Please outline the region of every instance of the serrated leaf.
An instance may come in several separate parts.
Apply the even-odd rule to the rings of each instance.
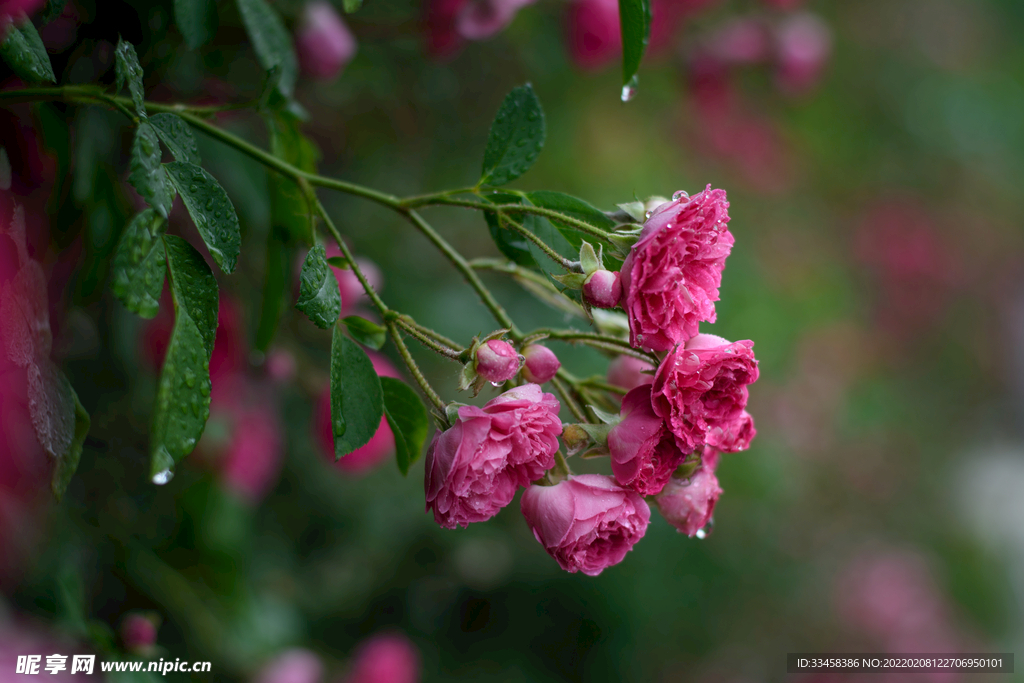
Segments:
[[[501,186],[524,174],[534,162],[543,147],[546,135],[544,115],[539,101],[529,83],[514,89],[506,96],[491,126],[483,162],[481,185]]]
[[[361,8],[363,0],[343,0],[343,8],[345,13],[351,14],[357,11]]]
[[[368,356],[358,345],[343,334],[340,326],[334,326],[331,353],[331,419],[336,458],[341,458],[369,442],[379,427],[383,414],[383,403],[381,383]]]
[[[309,250],[304,261],[300,275],[300,294],[295,307],[304,313],[315,324],[322,329],[328,329],[337,321],[341,308],[341,303],[338,282],[326,261],[325,249],[323,245],[316,245]]]
[[[149,118],[149,122],[176,160],[197,165],[201,164],[197,143],[188,124],[179,116],[169,113],[159,113]]]
[[[153,318],[157,313],[165,276],[166,260],[162,235],[164,221],[153,209],[147,209],[134,217],[122,234],[112,262],[113,279],[112,290],[125,307],[144,318]]]
[[[144,101],[143,71],[139,62],[137,54],[133,45],[120,38],[115,52],[116,89],[118,93],[126,82],[127,83],[137,115],[143,120],[147,118]]]
[[[56,82],[56,80],[49,57],[35,27],[26,16],[16,26],[13,22],[6,29],[7,34],[0,46],[0,56],[17,76],[28,83]]]
[[[225,191],[215,178],[198,166],[185,162],[176,161],[165,164],[167,175],[178,192],[213,258],[223,272],[230,273],[234,270],[240,251],[241,238],[237,214]]]
[[[78,467],[83,447],[91,425],[91,418],[82,405],[76,393],[69,383],[69,387],[74,400],[74,431],[72,440],[66,452],[57,460],[51,481],[51,490],[58,502],[62,499],[70,482]]]
[[[621,39],[623,50],[623,85],[621,99],[626,102],[631,99],[635,94],[637,82],[637,73],[649,40],[651,21],[651,7],[650,0],[618,0],[620,21]]]
[[[414,390],[402,381],[389,377],[380,377],[382,389],[385,415],[394,435],[397,464],[403,475],[407,474],[410,466],[418,460],[429,432],[429,416],[427,410]]]
[[[176,464],[192,451],[202,434],[209,416],[210,390],[209,364],[216,332],[218,309],[218,287],[212,272],[200,254],[185,239],[165,234],[164,241],[175,313],[175,321],[159,379],[152,420],[151,439],[151,476],[156,483],[167,483]]]
[[[537,268],[538,264],[532,255],[530,241],[506,226],[500,225],[497,213],[484,211],[484,217],[493,240],[501,253],[512,261],[519,265],[530,268]],[[522,197],[507,193],[492,193],[485,196],[488,201],[495,204],[522,203]],[[521,221],[526,217],[517,217]]]
[[[184,38],[186,44],[191,50],[195,50],[210,40],[214,36],[217,23],[217,14],[214,0],[174,0],[174,13],[175,23]]]
[[[237,0],[238,9],[261,66],[268,71],[276,67],[280,69],[280,77],[277,83],[277,88],[286,98],[291,99],[298,72],[298,64],[291,38],[280,17],[264,0]]]
[[[373,322],[359,316],[347,316],[341,321],[345,323],[351,336],[358,342],[375,350],[379,350],[385,344],[387,336],[387,330],[383,327]]]
[[[173,202],[174,190],[161,163],[161,151],[156,131],[149,123],[143,122],[137,127],[131,151],[131,156],[129,181],[143,199],[166,219],[168,216]]]

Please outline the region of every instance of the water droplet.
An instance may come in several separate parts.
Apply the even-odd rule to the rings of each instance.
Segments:
[[[152,476],[152,482],[157,485],[164,485],[168,483],[173,477],[173,473],[168,469],[163,470]]]
[[[645,219],[649,219],[651,216],[653,212],[649,210],[647,211],[645,211]]]
[[[490,382],[491,385],[495,387],[499,387],[502,386],[503,382]]]
[[[198,191],[198,186],[195,184],[191,184],[189,189],[190,189],[191,192],[195,192]]]
[[[629,82],[622,87],[621,96],[622,102],[627,102],[633,99],[636,95],[638,83],[638,75],[633,75]]]
[[[704,540],[711,535],[714,529],[714,521],[713,517],[709,519],[707,524],[696,532],[695,537],[700,540]]]
[[[673,201],[678,201],[684,198],[688,199],[689,197],[688,193],[684,191],[678,190],[672,196]]]

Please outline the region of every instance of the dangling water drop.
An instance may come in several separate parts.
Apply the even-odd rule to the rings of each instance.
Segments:
[[[638,80],[638,76],[634,74],[628,83],[627,83],[622,87],[621,96],[621,102],[628,102],[634,98],[637,92]]]
[[[714,521],[713,517],[709,519],[707,524],[696,532],[695,537],[700,540],[703,540],[710,536],[714,529]]]
[[[173,473],[168,469],[162,471],[155,474],[152,478],[152,482],[157,485],[164,485],[168,483],[173,477]]]

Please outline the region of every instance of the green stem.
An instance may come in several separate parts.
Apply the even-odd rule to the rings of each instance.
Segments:
[[[590,422],[580,405],[571,395],[561,378],[557,376],[552,378],[551,382],[570,411],[579,422]]]
[[[456,361],[460,361],[461,351],[448,346],[433,339],[414,324],[410,324],[400,317],[395,320],[399,327],[426,347],[445,357]]]
[[[442,416],[446,415],[446,403],[433,389],[420,370],[401,336],[397,323],[393,321],[388,321],[387,328],[400,355],[419,386]]]
[[[500,211],[497,213],[499,225],[508,225],[515,231],[534,244],[552,260],[568,272],[576,272],[576,265],[570,260],[564,257],[544,242],[541,238],[531,231],[527,229],[521,224],[511,219],[504,212]]]
[[[627,341],[606,335],[595,333],[572,330],[563,330],[545,328],[534,330],[533,334],[546,334],[549,338],[572,342],[583,343],[596,348],[634,357],[658,367],[659,362],[657,358],[651,355],[630,346]]]
[[[420,332],[428,336],[435,341],[445,345],[460,352],[464,350],[463,346],[439,333],[432,329],[418,323],[410,316],[406,314],[401,314],[398,319],[401,324],[412,326]]]

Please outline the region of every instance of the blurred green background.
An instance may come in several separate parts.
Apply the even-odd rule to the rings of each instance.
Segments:
[[[89,642],[132,610],[153,610],[163,617],[158,639],[164,657],[214,661],[211,680],[246,680],[278,652],[297,645],[317,651],[335,680],[360,640],[381,630],[401,629],[421,651],[423,681],[784,681],[786,652],[1010,652],[1021,643],[1024,584],[1024,238],[1024,4],[1011,0],[877,0],[805,3],[831,32],[831,51],[819,82],[797,95],[778,88],[771,63],[732,67],[725,76],[729,105],[707,105],[693,55],[736,17],[781,23],[788,13],[753,1],[716,3],[684,23],[669,47],[645,60],[636,100],[621,103],[619,65],[580,72],[564,44],[566,3],[544,0],[520,11],[509,29],[442,62],[423,55],[419,5],[390,0],[369,0],[346,20],[359,40],[359,53],[334,82],[300,80],[295,97],[311,114],[304,130],[321,150],[320,172],[404,196],[475,183],[491,117],[510,88],[531,81],[547,113],[548,142],[536,165],[514,187],[566,191],[606,210],[634,198],[719,187],[728,190],[735,246],[724,275],[714,334],[753,341],[762,372],[750,398],[759,433],[750,451],[724,456],[714,534],[702,542],[679,534],[655,513],[645,538],[623,562],[595,578],[563,573],[532,537],[515,503],[490,522],[457,531],[440,530],[423,510],[422,463],[403,478],[390,459],[362,476],[337,470],[323,458],[315,432],[314,401],[326,383],[329,337],[290,309],[273,343],[298,363],[294,379],[272,382],[261,353],[248,354],[247,387],[280,412],[281,476],[260,504],[246,504],[216,475],[217,419],[208,426],[206,455],[191,457],[164,488],[148,482],[147,431],[156,373],[144,358],[144,323],[120,306],[106,282],[111,251],[134,208],[126,179],[130,128],[117,113],[47,104],[0,111],[25,200],[49,226],[29,241],[48,272],[58,355],[94,421],[81,466],[63,503],[41,506],[27,527],[39,537],[4,586],[9,619],[30,619]],[[262,77],[232,3],[218,3],[219,27],[213,43],[189,52],[171,25],[172,3],[72,1],[80,20],[70,42],[50,48],[60,83],[113,82],[112,49],[119,34],[137,45],[151,100],[236,103],[258,96]],[[355,251],[380,266],[387,303],[461,342],[494,328],[486,311],[449,265],[397,215],[357,198],[324,193],[326,205]],[[244,239],[238,273],[217,279],[241,310],[240,336],[250,348],[256,332],[270,211],[265,171],[239,154],[200,135],[201,156],[238,207]],[[481,215],[464,209],[425,209],[433,225],[468,257],[497,255]],[[565,321],[498,274],[484,276],[523,329]],[[605,372],[608,360],[596,352],[551,343],[566,367],[580,375]],[[447,400],[457,400],[454,365],[412,348]],[[266,145],[263,121],[242,111],[218,120],[232,132]],[[177,207],[171,229],[189,235],[188,216]],[[292,23],[301,7],[292,1],[275,4]],[[43,151],[42,171],[30,169],[33,144]]]

